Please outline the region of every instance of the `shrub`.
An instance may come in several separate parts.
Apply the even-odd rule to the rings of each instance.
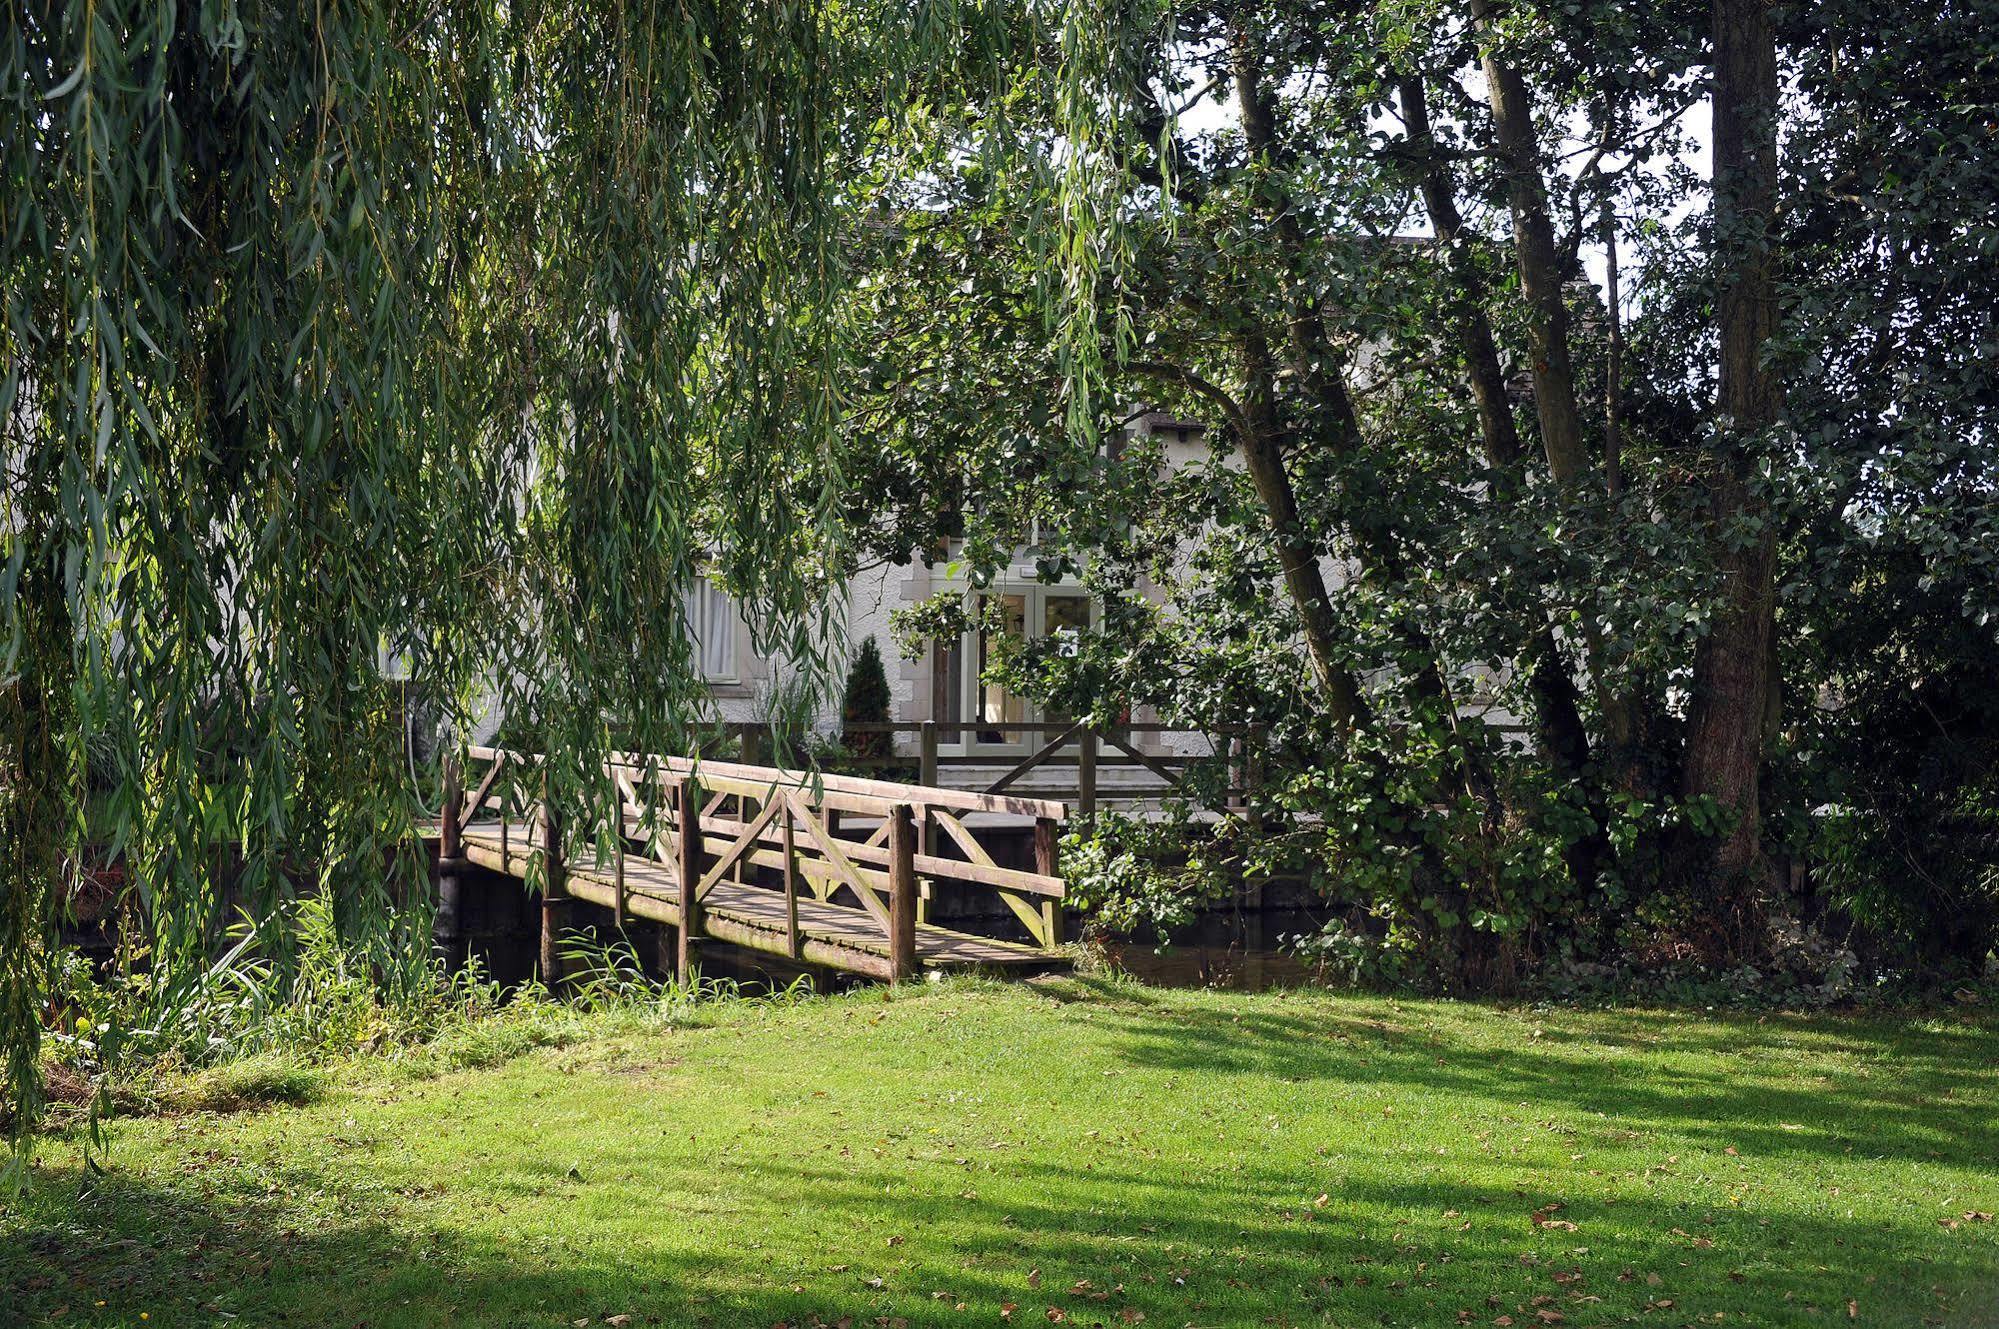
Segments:
[[[851,665],[846,682],[842,716],[844,749],[854,761],[878,763],[893,754],[892,734],[880,731],[856,732],[855,725],[885,723],[889,720],[892,701],[886,670],[876,638],[870,634],[862,643]]]

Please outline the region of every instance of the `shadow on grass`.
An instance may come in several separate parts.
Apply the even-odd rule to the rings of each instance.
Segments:
[[[262,1180],[253,1172],[200,1195],[119,1175],[77,1188],[69,1178],[45,1178],[28,1215],[0,1239],[0,1284],[15,1289],[0,1322],[163,1325],[264,1324],[371,1326],[602,1324],[728,1326],[1043,1324],[1213,1326],[1491,1323],[1504,1314],[1519,1325],[1725,1322],[1780,1325],[1844,1322],[1849,1297],[1870,1324],[1990,1325],[1994,1244],[1969,1235],[1925,1256],[1912,1253],[1911,1229],[1742,1210],[1706,1213],[1678,1198],[1577,1201],[1559,1211],[1576,1230],[1537,1227],[1528,1216],[1558,1197],[1454,1180],[1441,1170],[1334,1180],[1325,1206],[1299,1195],[1298,1176],[1259,1166],[1194,1179],[1168,1168],[1023,1162],[1009,1169],[1016,1184],[1004,1200],[980,1200],[976,1189],[884,1187],[880,1173],[756,1158],[709,1176],[645,1175],[613,1203],[652,1216],[661,1239],[613,1242],[557,1204],[536,1233],[506,1240],[424,1223],[419,1211],[382,1216],[348,1207],[311,1217],[296,1196],[340,1193],[348,1179],[296,1170]],[[559,1162],[524,1157],[511,1177],[483,1179],[484,1204],[532,1203]],[[704,1218],[646,1199],[707,1184]],[[824,1255],[799,1267],[772,1260],[784,1239]]]
[[[1101,1008],[1117,1012],[1121,1055],[1135,1066],[1208,1075],[1266,1075],[1288,1080],[1383,1084],[1425,1095],[1526,1104],[1536,1111],[1602,1115],[1645,1123],[1695,1142],[1778,1157],[1817,1154],[1990,1164],[1999,1159],[1999,1116],[1951,1100],[1953,1094],[1999,1067],[1999,1026],[1987,1021],[1851,1022],[1777,1014],[1694,1018],[1672,1012],[1557,1011],[1538,1019],[1522,1014],[1517,1044],[1463,1037],[1421,1006],[1393,1018],[1340,1017],[1319,1006],[1298,1014],[1193,1006],[1162,1008],[1122,985],[1097,983],[1085,989]],[[1828,1055],[1857,1061],[1835,1077],[1822,1072]]]

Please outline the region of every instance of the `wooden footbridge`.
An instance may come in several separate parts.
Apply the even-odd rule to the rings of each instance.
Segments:
[[[591,827],[568,826],[544,798],[541,757],[475,746],[463,769],[449,761],[437,838],[440,917],[455,918],[464,879],[473,868],[520,879],[541,893],[541,973],[550,980],[561,976],[561,939],[576,901],[606,908],[619,928],[633,917],[673,928],[675,967],[689,973],[699,939],[709,938],[804,963],[897,983],[931,969],[1029,973],[1068,966],[1060,939],[1064,888],[1056,866],[1056,832],[1068,809],[1058,802],[676,757],[614,755],[604,769],[615,817]],[[933,925],[930,908],[943,884],[996,897],[1030,940],[1006,940]],[[996,830],[1014,836],[1031,827],[1033,868],[1002,865],[988,846]]]

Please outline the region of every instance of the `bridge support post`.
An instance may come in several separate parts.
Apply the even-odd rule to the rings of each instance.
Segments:
[[[460,871],[463,861],[460,773],[455,753],[447,753],[443,759],[443,790],[440,810],[437,907],[433,919],[433,943],[443,951],[446,964],[456,966],[459,958],[457,952],[462,930],[461,884]]]
[[[676,977],[684,983],[692,981],[696,964],[697,942],[701,929],[700,904],[695,891],[700,879],[703,856],[701,842],[701,799],[699,790],[688,780],[683,780],[676,787],[676,806],[680,920],[675,959]]]
[[[1035,871],[1047,876],[1058,876],[1057,823],[1053,818],[1041,817],[1036,820],[1034,831]],[[1040,904],[1044,948],[1052,949],[1061,944],[1062,917],[1060,901],[1045,897]]]
[[[919,783],[932,789],[938,785],[939,767],[939,730],[936,720],[921,721],[919,758],[920,762]]]
[[[915,831],[912,808],[907,803],[897,803],[891,807],[888,833],[890,904],[890,982],[899,983],[914,978],[917,972],[916,932],[917,884],[914,865]]]
[[[540,963],[543,982],[553,991],[559,988],[563,979],[560,937],[568,922],[571,903],[566,884],[566,868],[563,856],[564,837],[562,819],[549,795],[548,780],[545,772],[539,823],[544,875],[541,908]]]
[[[1099,738],[1094,728],[1085,727],[1079,736],[1078,759],[1078,787],[1077,810],[1085,818],[1093,816],[1096,808],[1096,782]]]
[[[927,788],[937,788],[939,773],[939,729],[936,720],[921,721],[920,738],[920,783]],[[927,857],[935,853],[936,821],[927,803],[917,815],[917,853]],[[929,922],[935,883],[933,877],[920,879],[917,906],[917,922]]]

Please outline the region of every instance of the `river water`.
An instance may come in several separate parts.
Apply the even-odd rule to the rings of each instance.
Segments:
[[[1149,984],[1171,987],[1211,987],[1255,992],[1274,987],[1325,986],[1329,981],[1324,965],[1299,959],[1285,943],[1287,938],[1318,933],[1323,917],[1302,909],[1245,909],[1206,912],[1188,925],[1172,930],[1162,942],[1156,935],[1145,934],[1098,940],[1094,946],[1104,963]]]

